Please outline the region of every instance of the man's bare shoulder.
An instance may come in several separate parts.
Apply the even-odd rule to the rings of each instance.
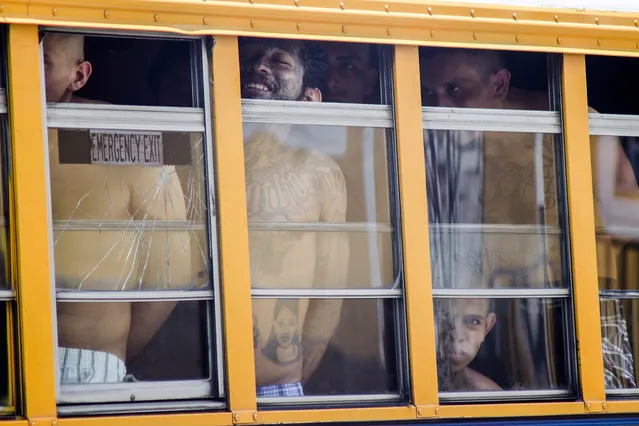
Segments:
[[[110,103],[104,101],[94,100],[80,97],[73,95],[69,103],[95,104],[108,104]]]
[[[494,381],[470,368],[466,368],[464,371],[465,381],[471,390],[502,390]]]

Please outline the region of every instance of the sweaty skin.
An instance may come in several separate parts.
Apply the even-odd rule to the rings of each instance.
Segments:
[[[192,281],[190,241],[186,233],[178,231],[138,231],[133,225],[130,230],[116,231],[73,231],[64,229],[64,223],[75,220],[145,220],[148,226],[155,220],[186,220],[186,210],[183,192],[173,167],[123,167],[77,164],[61,164],[59,158],[59,134],[57,129],[49,129],[49,144],[52,214],[53,224],[62,228],[54,232],[55,287],[59,290],[101,290],[116,291],[139,290],[164,290],[187,287]],[[58,302],[57,306],[58,346],[109,352],[124,361],[143,348],[171,312],[175,302],[132,303],[128,302],[106,303],[72,303]],[[87,81],[91,73],[91,65],[83,59],[83,37],[76,35],[60,35],[49,33],[43,38],[47,102],[93,102],[74,95]]]
[[[276,129],[265,126],[254,132],[245,142],[245,160],[248,224],[269,223],[329,222],[344,222],[346,215],[346,192],[343,174],[334,161],[324,154],[308,149],[293,148],[287,145],[286,136]],[[348,240],[340,233],[335,232],[250,230],[249,235],[251,278],[253,288],[290,289],[333,287],[344,287],[346,278],[348,261]],[[297,329],[301,331],[302,357],[293,357],[292,350],[285,350],[286,342],[281,341],[278,353],[284,358],[270,356],[265,348],[270,336],[281,332],[272,328],[279,318],[275,311],[276,299],[253,299],[256,382],[258,386],[306,381],[316,369],[339,320],[341,307],[341,300],[299,299]],[[305,70],[298,55],[299,44],[287,42],[254,41],[240,47],[242,96],[257,99],[321,101],[319,89],[303,86]]]

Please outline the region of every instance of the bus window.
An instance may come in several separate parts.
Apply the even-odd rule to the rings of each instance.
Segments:
[[[128,38],[45,31],[42,42],[47,112],[53,241],[57,311],[57,376],[60,388],[57,401],[64,406],[131,401],[144,402],[205,398],[222,393],[217,342],[219,305],[213,296],[217,283],[215,226],[214,201],[205,176],[211,176],[210,129],[207,125],[208,97],[208,64],[202,40],[193,39]]]
[[[562,148],[558,101],[549,94],[557,93],[551,56],[482,50],[430,48],[420,48],[420,61],[432,274],[437,333],[437,351],[440,397],[445,401],[474,400],[502,400],[512,397],[551,398],[574,393],[570,289],[565,260],[567,255],[565,216],[562,210]],[[529,66],[532,73],[522,73]]]
[[[609,397],[626,397],[639,395],[639,332],[637,317],[639,310],[639,278],[637,266],[639,261],[639,188],[637,178],[639,174],[639,127],[636,123],[639,116],[639,104],[629,95],[635,82],[633,71],[639,69],[639,60],[633,58],[601,57],[586,57],[588,98],[591,108],[589,119],[593,185],[595,192],[595,211],[597,247],[597,261],[600,289],[600,304],[602,343],[606,391]]]
[[[401,287],[395,186],[393,116],[387,100],[392,99],[392,87],[377,82],[391,82],[390,48],[363,44],[313,42],[246,38],[239,41],[250,258],[253,304],[255,360],[258,403],[294,404],[319,400],[338,403],[350,401],[348,395],[363,395],[363,400],[400,399],[404,350],[395,337],[397,324],[401,324]],[[346,109],[337,102],[353,103]],[[376,380],[362,378],[375,374]]]

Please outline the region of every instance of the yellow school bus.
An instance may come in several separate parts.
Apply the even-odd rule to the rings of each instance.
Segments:
[[[11,0],[0,3],[0,104],[3,310],[0,380],[1,426],[312,424],[639,425],[639,113],[639,6],[630,0],[486,0],[482,1],[346,0]]]

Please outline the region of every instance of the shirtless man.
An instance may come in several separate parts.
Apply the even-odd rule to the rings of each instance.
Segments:
[[[131,228],[114,231],[86,231],[64,230],[69,221],[83,220],[120,221],[125,224],[130,221],[144,221],[145,229],[151,229],[154,220],[184,220],[186,216],[183,192],[173,167],[163,166],[148,167],[75,164],[60,163],[60,146],[66,143],[56,129],[49,129],[49,153],[54,244],[56,290],[115,291],[140,290],[165,290],[187,288],[194,280],[194,273],[191,269],[190,249],[188,235],[181,231],[141,231],[131,223]],[[59,380],[62,384],[110,383],[123,381],[126,374],[125,361],[143,348],[173,309],[175,302],[57,302]],[[73,94],[85,85],[91,74],[91,64],[84,60],[83,36],[48,33],[43,40],[47,102],[92,102],[77,97]]]
[[[440,387],[448,391],[485,390],[502,390],[497,384],[482,374],[468,367],[476,356],[485,338],[496,322],[496,315],[489,309],[490,302],[486,299],[455,299],[437,301],[441,306],[436,311],[446,313],[444,318],[438,318],[439,344],[438,350],[446,350],[450,352],[439,356],[448,358],[451,368],[450,377],[446,377],[446,383],[440,383]]]
[[[535,174],[534,144],[532,135],[523,134],[483,132],[483,147],[478,156],[483,176],[479,179],[480,186],[467,185],[473,189],[466,200],[458,201],[458,210],[467,215],[471,204],[479,207],[478,216],[470,223],[519,224],[545,224],[558,226],[557,200],[553,143],[551,138],[543,137],[543,169],[544,213],[541,219],[536,203],[534,189],[537,184],[524,178]],[[549,110],[548,94],[525,91],[510,86],[510,72],[505,67],[500,53],[496,51],[460,49],[427,48],[420,51],[420,67],[423,105],[427,106],[505,109]],[[526,282],[518,284],[530,287],[545,286],[547,281],[554,282],[561,279],[561,262],[560,239],[545,235],[546,253],[534,248],[540,244],[537,236],[535,241],[525,239],[521,236],[503,234],[492,237],[486,233],[481,244],[484,260],[484,277],[496,272],[489,267],[527,269]],[[470,381],[465,390],[477,390],[483,388],[479,382]],[[616,272],[600,266],[599,277],[605,277]],[[597,152],[599,139],[595,137],[590,139],[594,157]],[[475,142],[466,134],[460,143],[469,146]],[[476,284],[483,286],[489,285],[483,278],[479,278]],[[451,223],[465,223],[470,221],[452,218]],[[620,167],[629,167],[629,163],[625,160]],[[597,203],[595,216],[600,220]],[[460,178],[460,188],[466,184]],[[446,283],[452,287],[456,283]]]
[[[252,133],[245,141],[245,162],[248,224],[288,223],[293,226],[297,223],[344,222],[346,214],[346,190],[342,172],[332,159],[314,150],[288,147],[281,131],[267,125]],[[289,289],[345,287],[348,266],[348,241],[342,233],[332,232],[250,230],[249,237],[252,288]],[[299,305],[288,318],[297,317],[296,329],[301,331],[301,356],[290,357],[295,350],[290,348],[283,362],[269,350],[269,336],[273,336],[281,310],[276,299],[260,299],[253,300],[256,381],[258,397],[287,397],[304,395],[302,385],[315,371],[339,320],[342,301],[331,299],[294,299]],[[310,42],[258,39],[243,39],[240,46],[241,90],[243,98],[316,102],[322,101],[321,88],[326,68],[321,51]],[[296,338],[291,337],[286,341],[294,342]]]

